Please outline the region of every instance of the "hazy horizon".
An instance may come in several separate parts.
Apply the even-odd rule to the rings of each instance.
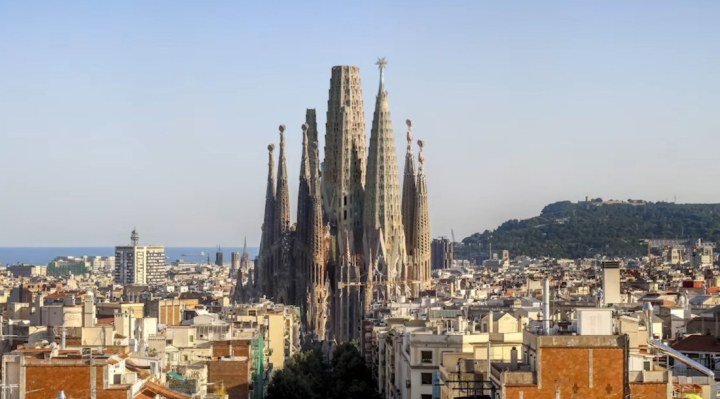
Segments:
[[[74,2],[0,3],[0,157],[5,167],[0,176],[0,247],[100,247],[124,244],[135,227],[144,242],[180,247],[208,243],[239,247],[245,235],[253,248],[259,243],[265,192],[267,144],[278,142],[277,126],[285,123],[293,219],[296,208],[302,122],[307,108],[316,108],[322,149],[330,70],[333,65],[358,65],[361,71],[368,140],[378,80],[375,58],[385,55],[389,62],[385,75],[401,171],[405,157],[405,119],[413,119],[414,137],[424,141],[432,236],[449,236],[452,228],[458,240],[506,221],[534,216],[548,203],[594,197],[687,203],[718,203],[716,151],[720,144],[718,50],[720,2],[626,2],[410,3],[366,2],[354,4],[285,2],[262,4],[127,1],[114,3]]]

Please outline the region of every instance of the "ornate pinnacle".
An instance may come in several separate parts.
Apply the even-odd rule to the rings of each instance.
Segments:
[[[422,170],[424,165],[424,151],[423,153],[424,145],[424,141],[422,140],[418,140],[417,142],[420,149],[418,157],[419,165],[419,169]]]
[[[281,157],[284,152],[285,144],[285,138],[284,133],[286,129],[285,125],[284,124],[279,126],[280,142]]]
[[[305,123],[301,126],[302,132],[302,137],[304,149],[302,150],[305,151],[306,149],[306,145],[308,137],[307,133],[309,128],[309,124]]]
[[[270,143],[267,147],[268,151],[268,165],[269,171],[268,178],[270,178],[270,174],[272,174],[272,170],[274,165],[273,158],[273,152],[275,148],[275,144]]]
[[[406,124],[408,128],[407,135],[407,139],[408,151],[412,150],[411,149],[412,139],[412,122],[410,119],[406,119]]]

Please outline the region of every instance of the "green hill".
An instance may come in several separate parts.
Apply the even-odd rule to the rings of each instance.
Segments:
[[[575,203],[568,201],[557,202],[546,206],[539,216],[523,220],[509,220],[495,230],[476,233],[462,240],[462,245],[456,245],[455,258],[480,260],[486,258],[492,243],[492,252],[499,252],[505,249],[509,250],[512,256],[518,255],[562,257],[574,258],[594,256],[598,254],[613,256],[639,256],[648,253],[644,239],[681,239],[710,241],[717,242],[720,238],[720,204],[678,204],[661,202],[655,203],[633,200],[620,202],[595,200]]]

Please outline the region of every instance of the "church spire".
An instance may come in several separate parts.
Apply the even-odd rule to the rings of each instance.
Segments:
[[[417,177],[417,193],[415,201],[416,204],[414,226],[414,249],[413,264],[414,270],[411,274],[418,284],[420,289],[428,289],[430,284],[431,276],[431,249],[429,213],[426,182],[424,171],[424,141],[418,140],[419,151],[418,160],[419,165]],[[415,288],[413,293],[417,295],[417,288]]]
[[[276,199],[273,152],[275,147],[273,143],[267,146],[268,154],[268,167],[266,197],[261,237],[259,258],[255,270],[255,288],[258,295],[262,293],[269,295],[272,288],[272,245],[274,240],[275,220],[275,205]],[[238,287],[241,286],[240,280],[236,287],[236,302],[238,299]]]
[[[268,150],[268,169],[264,218],[264,222],[262,228],[261,248],[269,249],[273,239],[275,221],[274,223],[276,193],[275,188],[274,161],[273,154],[275,146],[274,144],[269,144],[267,148]]]
[[[325,244],[325,226],[323,218],[322,198],[319,184],[315,184],[311,187],[307,233],[308,237],[307,256],[308,273],[306,277],[309,290],[309,302],[307,306],[307,315],[309,327],[319,339],[324,339],[326,335],[327,320],[329,315],[328,304],[328,295]],[[319,179],[319,172],[316,168],[313,172],[313,180]],[[313,151],[317,150],[317,141],[313,145]]]
[[[310,165],[310,158],[308,144],[308,129],[309,125],[306,123],[301,126],[302,132],[302,150],[300,170],[300,177],[301,181],[304,179],[309,181],[310,179],[311,168]]]
[[[297,220],[295,233],[294,252],[295,259],[293,266],[296,278],[295,281],[296,288],[294,302],[301,306],[306,298],[306,279],[308,274],[308,270],[307,254],[309,242],[308,231],[310,207],[311,183],[311,179],[312,168],[310,165],[308,130],[309,125],[306,123],[302,125],[302,151],[298,191],[297,210]]]
[[[379,85],[378,96],[385,92],[384,77],[384,71],[387,64],[387,61],[385,57],[380,57],[377,59],[376,66],[377,64],[380,72],[380,78]]]
[[[402,217],[397,159],[387,91],[384,86],[384,70],[387,63],[384,58],[380,58],[377,63],[380,71],[380,89],[376,99],[368,156],[363,217],[364,221],[365,259],[365,268],[374,263],[379,255],[382,259],[382,274],[387,277],[388,292],[393,292],[392,296],[401,295],[400,289],[403,277],[402,273],[406,260],[406,246],[404,230],[402,224]],[[374,252],[373,248],[382,248],[380,255]]]
[[[407,147],[404,172],[402,198],[402,220],[405,234],[406,244],[406,249],[409,256],[413,253],[414,245],[414,228],[416,187],[416,177],[414,157],[412,149],[412,120],[406,120],[407,129]]]
[[[288,179],[285,152],[285,125],[279,125],[280,149],[278,164],[275,215],[275,225],[272,261],[273,280],[271,284],[273,285],[272,296],[275,301],[282,303],[294,303],[295,275],[295,270],[292,264],[292,249],[290,225],[290,207]]]
[[[290,213],[289,194],[287,170],[285,152],[285,125],[279,125],[280,143],[280,150],[278,164],[277,180],[276,199],[276,228],[275,235],[278,239],[283,234],[289,231],[290,227]]]
[[[321,192],[319,184],[315,184],[310,193],[310,200],[309,229],[308,233],[310,246],[309,247],[312,254],[313,261],[322,263],[324,231],[325,224],[323,219],[322,198]],[[319,171],[315,170],[313,174],[315,179],[319,179]],[[317,276],[318,279],[324,279],[324,276]],[[315,150],[317,146],[317,142],[313,144]]]
[[[247,248],[247,238],[245,235],[244,239],[243,250],[241,256],[241,260],[248,260],[249,258],[249,256]]]
[[[310,170],[309,175],[312,180],[314,177],[314,170],[319,169],[319,163],[317,151],[315,149],[314,143],[318,143],[318,135],[317,124],[316,109],[307,109],[306,112],[305,124],[307,125],[307,137],[309,152],[308,154]]]

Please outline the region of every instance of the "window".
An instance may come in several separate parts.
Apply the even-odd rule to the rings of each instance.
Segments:
[[[422,394],[421,397],[421,399],[431,399],[434,397],[430,394]]]
[[[432,363],[432,351],[421,351],[421,363]]]
[[[432,377],[432,373],[421,373],[421,384],[424,385],[431,385],[432,383],[433,378]]]

